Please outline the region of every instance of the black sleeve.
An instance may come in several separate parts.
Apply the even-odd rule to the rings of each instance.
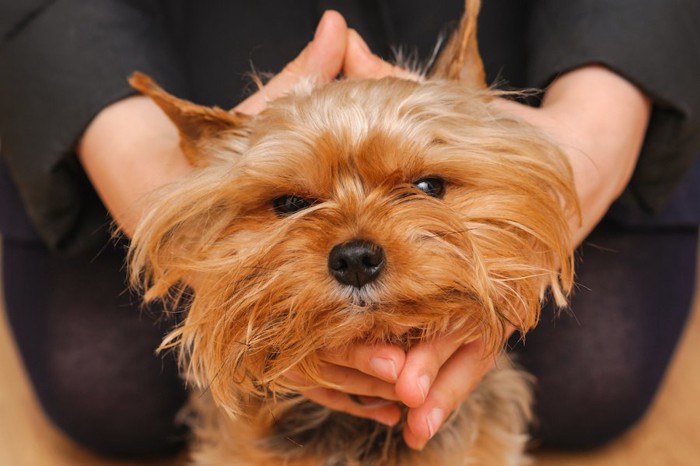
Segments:
[[[27,211],[40,235],[50,248],[61,251],[80,250],[95,241],[94,232],[110,220],[88,182],[75,154],[75,146],[85,128],[103,107],[134,93],[125,79],[132,71],[140,70],[150,74],[176,93],[185,94],[178,62],[169,44],[157,2],[146,0],[101,0],[97,1],[75,0],[3,0],[0,4],[0,100],[0,135],[2,155]]]
[[[620,201],[627,206],[651,212],[659,210],[690,167],[700,142],[700,1],[694,0],[537,0],[533,2],[530,26],[530,47],[529,84],[542,89],[558,75],[583,65],[593,63],[602,64],[634,83],[653,99],[653,109],[649,128],[639,161],[630,183]]]

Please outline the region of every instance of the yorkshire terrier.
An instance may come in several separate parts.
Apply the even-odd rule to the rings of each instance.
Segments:
[[[523,462],[532,399],[527,374],[515,368],[502,353],[509,326],[525,333],[537,323],[542,300],[548,295],[562,305],[573,281],[569,221],[578,211],[572,172],[562,152],[530,126],[500,113],[492,103],[501,93],[487,87],[476,41],[476,20],[480,1],[466,0],[465,17],[424,79],[341,80],[317,86],[307,82],[254,117],[197,105],[169,95],[143,74],[132,75],[131,84],[156,102],[179,128],[182,149],[195,170],[192,175],[162,191],[134,234],[131,252],[132,277],[144,286],[146,299],[174,299],[187,302],[186,318],[165,340],[162,347],[178,348],[185,379],[195,388],[192,457],[197,466],[400,466],[515,465]],[[459,332],[467,342],[479,337],[486,339],[497,364],[421,452],[408,448],[402,438],[402,424],[392,427],[327,409],[304,398],[288,373],[293,370],[318,384],[326,386],[317,353],[342,349],[354,342],[398,344],[405,348],[447,332]]]

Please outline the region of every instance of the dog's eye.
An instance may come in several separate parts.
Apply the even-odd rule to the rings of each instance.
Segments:
[[[445,182],[441,178],[435,177],[426,177],[418,180],[414,182],[415,187],[427,194],[427,195],[438,198],[442,198],[444,194],[445,190]]]
[[[285,195],[274,199],[272,202],[274,210],[280,215],[284,215],[291,214],[309,207],[314,204],[313,200],[308,199],[292,195]]]

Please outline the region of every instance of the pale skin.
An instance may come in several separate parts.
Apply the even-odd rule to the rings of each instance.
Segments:
[[[588,65],[569,72],[557,78],[547,90],[540,109],[500,99],[493,103],[495,108],[528,122],[561,145],[572,165],[582,210],[580,219],[572,219],[573,247],[586,237],[627,184],[637,160],[651,111],[650,100],[634,85],[602,66]],[[467,344],[459,344],[459,335],[448,335],[412,347],[408,352],[389,345],[379,346],[353,345],[343,354],[324,354],[326,377],[342,390],[313,387],[304,392],[307,397],[330,408],[390,424],[398,422],[400,409],[391,401],[399,401],[409,407],[408,423],[403,436],[411,448],[421,449],[437,431],[449,413],[465,399],[493,364],[494,359],[485,355],[483,343],[478,339]],[[141,215],[140,200],[154,189],[184,176],[192,170],[179,148],[177,131],[160,109],[147,97],[138,96],[125,99],[104,109],[88,127],[78,149],[80,159],[101,198],[122,230],[128,235],[132,233]],[[374,56],[357,32],[348,28],[340,13],[329,11],[322,18],[314,38],[293,62],[289,64],[260,91],[239,104],[235,110],[253,115],[264,109],[267,102],[285,93],[299,80],[310,76],[321,82],[331,81],[341,72],[348,77],[375,78],[391,75],[411,78],[410,74]],[[349,393],[365,396],[367,403],[361,405],[350,399]]]

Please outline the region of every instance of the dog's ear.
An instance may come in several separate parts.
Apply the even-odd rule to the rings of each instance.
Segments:
[[[478,48],[477,37],[477,23],[481,0],[466,0],[464,13],[457,31],[452,34],[444,48],[436,60],[431,73],[430,78],[462,81],[478,89],[486,89],[487,86],[483,64]]]
[[[229,136],[241,137],[245,132],[245,127],[251,118],[247,115],[233,112],[229,112],[217,107],[209,107],[198,105],[186,100],[178,98],[166,92],[148,76],[139,72],[134,72],[129,79],[131,86],[151,98],[167,115],[176,126],[180,134],[180,145],[188,161],[195,166],[202,166],[207,164],[209,159],[209,153],[222,138]]]

